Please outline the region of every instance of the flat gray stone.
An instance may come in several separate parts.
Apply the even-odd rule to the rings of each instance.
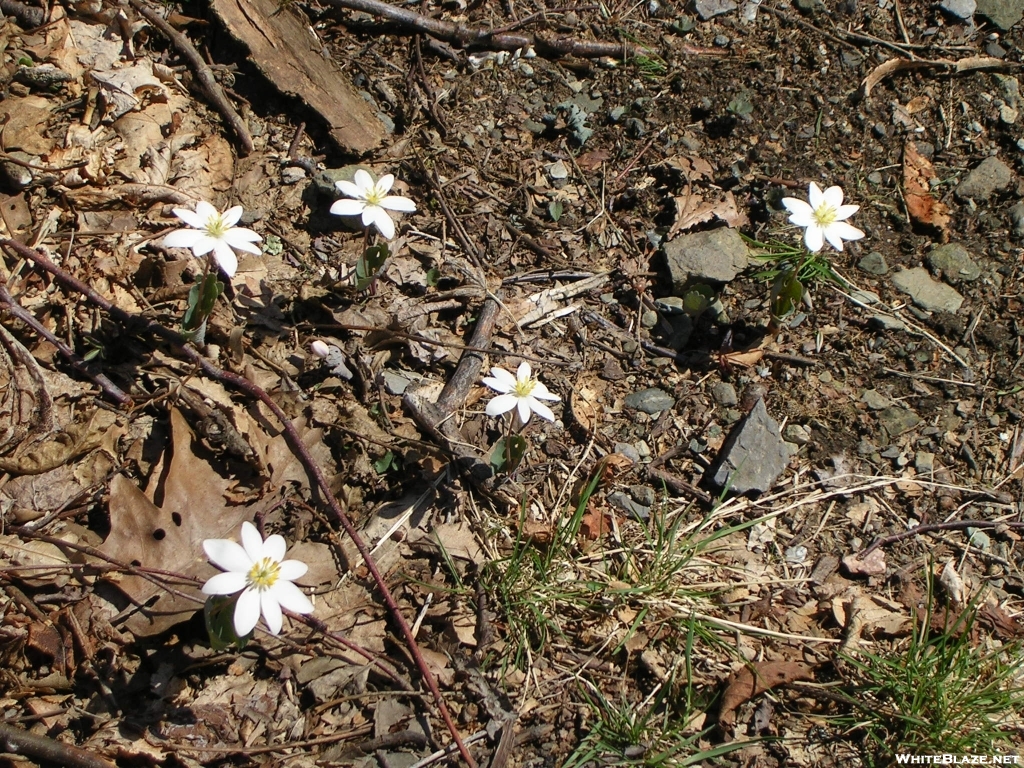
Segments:
[[[907,329],[907,324],[898,318],[886,315],[874,315],[869,318],[868,322],[869,326],[875,329],[886,331],[902,331]]]
[[[878,275],[886,275],[889,271],[889,267],[885,258],[881,253],[874,251],[861,258],[857,265],[859,269],[869,274]]]
[[[718,405],[725,407],[733,407],[737,405],[738,401],[738,395],[735,386],[727,382],[719,382],[712,387],[712,397]]]
[[[892,406],[881,411],[878,415],[880,426],[885,429],[890,439],[894,438],[913,429],[922,423],[922,419],[912,410],[897,406]]]
[[[969,172],[957,186],[955,192],[956,196],[961,199],[986,200],[995,194],[1008,188],[1013,181],[1013,173],[1009,166],[995,156],[989,156]]]
[[[956,314],[965,299],[957,291],[950,287],[933,279],[925,268],[921,267],[900,271],[892,276],[892,282],[899,290],[909,295],[914,304],[928,311],[937,312],[948,312]]]
[[[1024,18],[1024,0],[977,0],[977,13],[989,19],[1000,30],[1007,31]]]
[[[981,269],[964,246],[959,243],[950,243],[934,248],[926,257],[926,261],[933,270],[940,271],[946,281],[955,284],[961,282],[973,282],[981,276]]]
[[[978,4],[976,0],[943,0],[939,5],[940,9],[955,18],[966,20],[972,18],[977,9]]]
[[[1024,202],[1018,202],[1009,211],[1011,221],[1014,235],[1019,238],[1024,238]]]
[[[739,232],[730,228],[719,228],[714,230],[683,235],[665,244],[664,250],[675,292],[681,296],[689,281],[724,283],[732,281],[749,264],[749,251]]]
[[[629,496],[625,492],[616,490],[608,494],[607,499],[609,503],[625,512],[634,518],[643,521],[647,520],[650,516],[650,507],[638,503]]]
[[[799,424],[788,424],[783,435],[787,441],[798,446],[807,445],[811,440],[811,432],[806,426]]]
[[[628,395],[625,399],[625,405],[636,410],[652,415],[672,408],[676,400],[669,394],[658,388],[650,388]]]
[[[767,412],[762,398],[750,412],[733,430],[724,443],[710,472],[713,481],[719,488],[728,488],[730,493],[741,494],[752,492],[762,493],[771,489],[788,464],[792,450],[782,438],[778,424]]]
[[[694,0],[693,5],[693,10],[703,22],[713,17],[734,11],[738,9],[738,3],[733,0]]]
[[[873,389],[868,389],[863,392],[860,399],[865,403],[870,410],[883,410],[893,404],[890,399]]]

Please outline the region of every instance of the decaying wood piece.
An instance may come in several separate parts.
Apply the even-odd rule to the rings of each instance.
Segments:
[[[350,77],[331,59],[320,54],[321,45],[306,23],[291,9],[277,0],[213,0],[212,7],[231,35],[249,48],[251,60],[279,91],[298,98],[321,116],[327,124],[331,137],[342,150],[359,154],[367,153],[377,148],[385,138],[385,129],[371,107],[350,82]]]

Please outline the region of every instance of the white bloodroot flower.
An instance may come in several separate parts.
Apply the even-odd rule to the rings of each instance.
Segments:
[[[789,218],[790,223],[805,228],[804,239],[809,252],[817,252],[822,248],[826,239],[837,251],[843,251],[843,240],[854,241],[864,237],[866,233],[844,221],[859,210],[859,205],[843,205],[844,193],[839,186],[828,187],[824,192],[812,181],[809,187],[809,203],[799,199],[788,197],[783,199],[782,203],[791,214]]]
[[[265,541],[252,523],[245,521],[241,529],[241,545],[232,540],[222,539],[208,539],[203,542],[203,547],[210,561],[225,571],[207,580],[201,590],[208,595],[230,595],[241,591],[235,607],[233,621],[236,634],[240,637],[248,635],[258,623],[261,613],[270,632],[275,635],[280,633],[283,623],[282,607],[299,614],[310,614],[314,608],[310,601],[293,582],[307,572],[308,566],[299,560],[283,560],[286,550],[286,541],[279,535],[271,535]]]
[[[517,408],[520,419],[524,426],[529,420],[532,412],[549,421],[555,421],[554,412],[540,400],[559,401],[560,397],[550,392],[545,385],[532,375],[530,363],[524,361],[520,365],[515,376],[503,369],[496,367],[491,367],[491,377],[483,378],[483,383],[500,394],[490,400],[486,407],[485,411],[488,416],[497,416]]]
[[[174,214],[191,228],[179,229],[168,234],[162,241],[164,247],[190,248],[196,257],[201,257],[211,252],[217,264],[229,278],[237,272],[238,260],[234,251],[238,250],[258,255],[262,254],[260,248],[253,244],[262,240],[261,236],[249,229],[234,226],[239,220],[243,212],[242,206],[235,206],[221,213],[208,202],[198,201],[195,211],[181,208],[173,209]]]
[[[416,205],[411,199],[388,194],[395,180],[392,174],[385,175],[375,182],[367,171],[360,169],[354,173],[354,182],[343,180],[336,182],[337,189],[343,194],[352,199],[337,200],[330,208],[332,215],[351,216],[361,215],[362,224],[366,227],[374,225],[385,239],[391,240],[395,234],[395,226],[387,211],[412,212],[416,210]]]

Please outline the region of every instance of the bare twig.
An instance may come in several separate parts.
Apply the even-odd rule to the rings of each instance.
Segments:
[[[0,751],[25,755],[69,768],[117,768],[114,764],[88,751],[73,745],[57,741],[46,736],[28,732],[13,725],[0,721]]]
[[[1005,528],[1014,529],[1024,529],[1024,522],[975,520],[953,521],[918,525],[910,529],[878,539],[867,548],[858,554],[858,558],[862,559],[874,550],[921,534],[949,530],[960,530],[968,528],[991,529]]]
[[[200,89],[212,105],[232,128],[241,144],[242,155],[249,155],[255,148],[248,128],[228,100],[212,71],[186,36],[176,30],[154,11],[139,0],[129,0],[130,4],[166,37],[170,40],[192,67]]]
[[[11,248],[55,277],[59,283],[81,294],[126,326],[141,326],[147,331],[172,343],[187,358],[207,375],[242,391],[263,403],[281,423],[286,441],[310,476],[314,478],[321,496],[337,522],[345,531],[362,557],[391,615],[404,638],[425,683],[431,692],[440,714],[467,764],[472,768],[476,768],[476,762],[466,748],[453,721],[436,682],[412,634],[411,630],[364,541],[332,492],[322,470],[312,457],[293,423],[266,391],[244,377],[223,370],[212,364],[195,349],[186,343],[181,335],[155,322],[134,316],[111,303],[87,285],[58,267],[41,253],[11,239],[0,241],[0,245]]]
[[[29,312],[23,309],[9,293],[5,284],[0,280],[0,303],[5,304],[12,315],[26,324],[37,334],[55,346],[74,369],[94,382],[99,386],[114,400],[120,405],[131,407],[134,403],[131,397],[125,393],[118,387],[104,374],[91,371],[87,363],[73,350],[47,329]]]
[[[424,33],[462,48],[514,51],[518,49],[533,47],[537,54],[549,58],[572,56],[583,58],[597,58],[606,57],[623,59],[651,55],[651,49],[642,45],[623,42],[586,41],[570,37],[546,37],[539,35],[509,33],[462,25],[433,18],[377,0],[328,0],[329,4],[342,8],[360,11],[381,17],[413,32]],[[723,56],[723,51],[683,45],[679,49],[684,53],[692,55]]]

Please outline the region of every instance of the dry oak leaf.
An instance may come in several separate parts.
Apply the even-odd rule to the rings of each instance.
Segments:
[[[222,538],[234,539],[242,521],[253,519],[252,507],[227,505],[224,498],[229,482],[195,454],[196,443],[183,415],[176,409],[171,409],[171,455],[161,484],[154,474],[145,495],[132,481],[118,474],[111,483],[109,507],[112,531],[99,549],[116,560],[178,573],[204,580],[217,572],[206,560],[202,546],[202,540]],[[137,636],[151,636],[187,619],[203,605],[203,599],[198,586],[175,585],[176,593],[139,575],[126,575],[116,581],[116,586],[139,609],[128,613],[124,625]],[[150,497],[157,497],[158,487],[160,504],[156,505]]]
[[[814,681],[814,666],[802,662],[788,661],[752,662],[735,671],[728,680],[721,702],[719,714],[719,725],[729,728],[736,724],[736,709],[745,702],[768,690],[797,680]]]
[[[936,177],[930,161],[919,152],[913,142],[907,142],[904,147],[903,170],[903,179],[904,197],[909,215],[914,222],[938,229],[942,235],[943,242],[947,241],[949,236],[948,227],[950,220],[948,207],[932,195],[930,181]]]

